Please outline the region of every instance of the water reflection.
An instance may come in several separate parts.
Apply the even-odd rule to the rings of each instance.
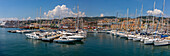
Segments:
[[[154,46],[154,49],[161,49],[170,50],[170,46]]]
[[[85,44],[84,43],[83,41],[74,41],[76,42],[66,43],[57,43],[55,44],[60,44],[71,45],[81,44]]]
[[[59,45],[62,47],[63,45],[63,47],[67,46],[68,47],[70,45],[81,45],[85,43],[82,41],[77,41],[70,43],[63,43],[51,42],[43,41],[39,40],[31,39],[26,38],[27,41],[35,46],[37,46],[41,44],[44,44],[45,47],[48,47],[50,44]]]
[[[77,41],[73,43],[77,44],[84,44],[84,42],[82,41]]]
[[[26,39],[28,42],[34,44],[32,45],[37,45],[41,43],[43,41],[31,39],[26,38]]]

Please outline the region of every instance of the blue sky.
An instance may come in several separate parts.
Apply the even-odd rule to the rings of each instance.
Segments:
[[[76,11],[72,9],[77,5],[79,5],[80,9],[81,12],[85,12],[86,16],[100,16],[100,14],[104,13],[104,16],[115,16],[118,11],[122,16],[126,14],[126,9],[129,8],[129,14],[130,14],[132,18],[135,13],[135,10],[138,9],[138,13],[140,13],[140,10],[143,3],[144,8],[143,12],[145,16],[148,13],[145,13],[149,10],[152,10],[153,8],[154,1],[156,1],[156,8],[162,10],[163,0],[0,0],[0,18],[11,18],[15,17],[20,19],[21,18],[26,18],[30,17],[34,19],[36,16],[37,18],[37,9],[38,11],[40,7],[42,7],[42,11],[41,15],[45,14],[43,13],[53,9],[58,5],[66,5],[66,7],[74,11]],[[170,0],[166,0],[165,13],[166,15],[170,16],[170,12],[167,10],[170,10],[170,8],[167,6],[170,5]]]

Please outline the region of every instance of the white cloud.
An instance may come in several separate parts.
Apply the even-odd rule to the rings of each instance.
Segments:
[[[32,17],[28,17],[27,20],[30,20],[31,18]]]
[[[100,17],[103,17],[104,15],[105,14],[101,14]]]
[[[65,6],[67,5],[60,5],[62,6],[59,5],[57,6],[52,10],[50,10],[46,13],[45,11],[44,14],[45,16],[51,18],[57,18],[58,17],[59,19],[59,15],[61,18],[66,17],[73,17],[77,15],[77,13],[75,13],[70,9]],[[86,16],[84,12],[79,12],[79,17],[81,17]]]
[[[147,13],[150,15],[159,15],[164,13],[162,11],[158,9],[154,9],[152,12],[152,10],[148,10]]]

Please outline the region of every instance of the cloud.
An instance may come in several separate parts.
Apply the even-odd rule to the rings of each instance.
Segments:
[[[57,6],[52,10],[50,10],[46,13],[45,11],[44,13],[44,17],[45,15],[48,19],[48,16],[50,18],[54,18],[59,17],[57,18],[62,17],[60,18],[67,17],[72,17],[77,16],[77,13],[75,13],[70,9],[65,6],[67,5],[60,5],[62,6],[59,5]],[[85,15],[86,17],[85,12],[79,12],[79,17],[84,17]]]
[[[152,12],[152,10],[148,10],[147,13],[150,15],[159,15],[164,13],[162,11],[158,9],[154,9]]]
[[[103,17],[104,15],[105,14],[101,14],[100,17]]]
[[[32,17],[28,17],[27,20],[30,20],[31,18]]]
[[[0,18],[0,21],[12,20],[19,20],[19,19],[15,17],[13,18]]]

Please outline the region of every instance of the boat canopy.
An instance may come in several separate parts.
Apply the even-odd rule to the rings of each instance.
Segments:
[[[161,38],[168,37],[168,35],[161,35]]]

